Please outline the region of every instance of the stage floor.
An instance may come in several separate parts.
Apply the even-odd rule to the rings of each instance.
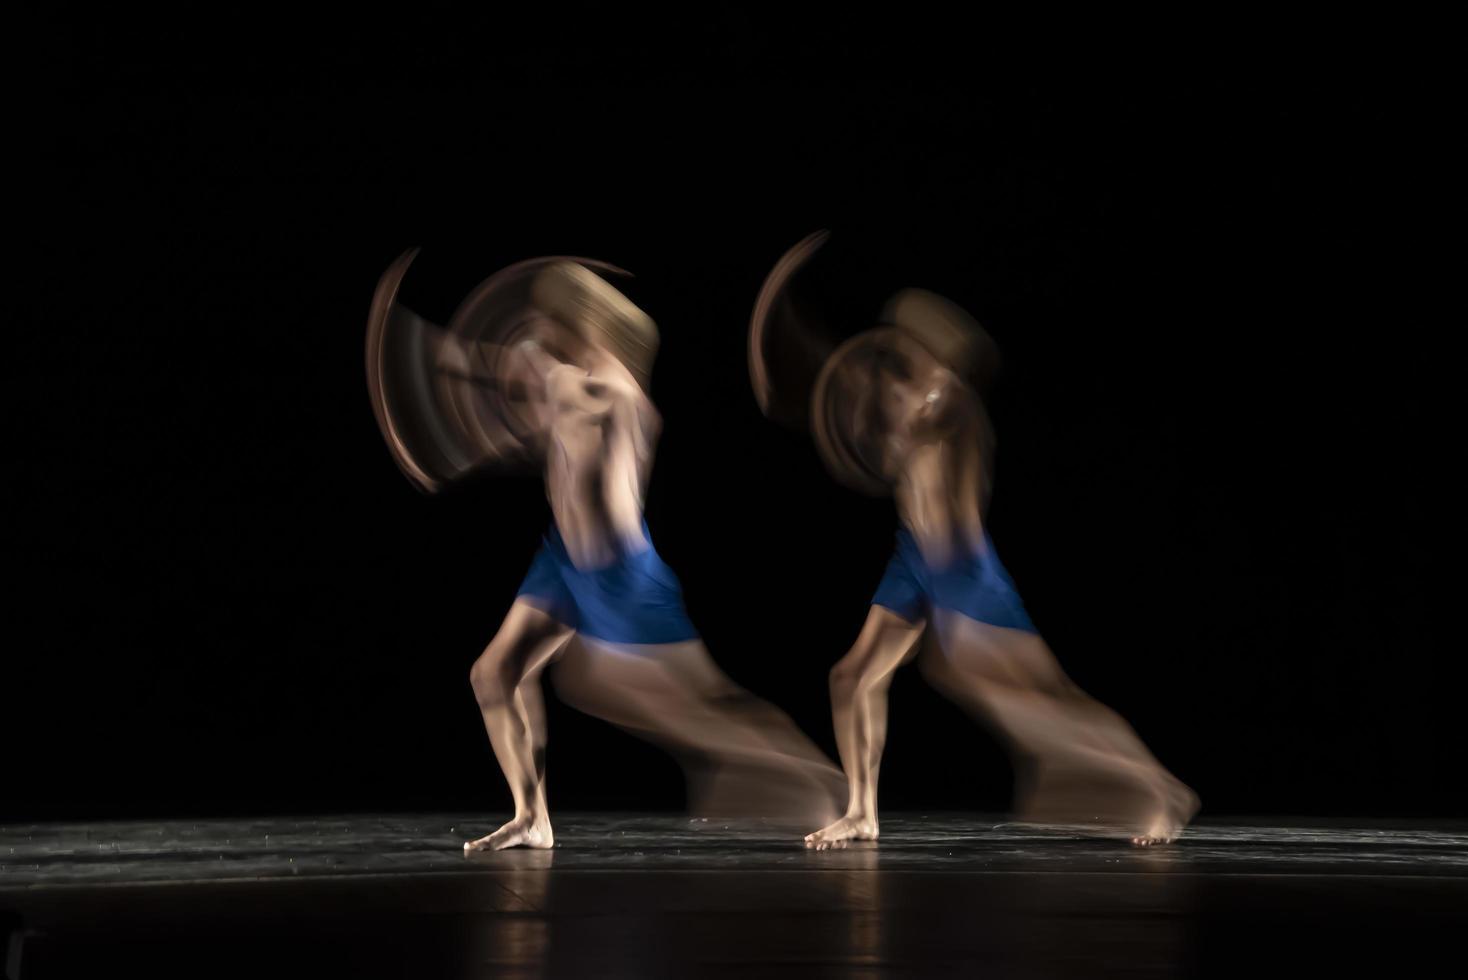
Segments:
[[[136,967],[146,975],[481,976],[982,976],[986,977],[1217,976],[1331,969],[1422,971],[1457,943],[1468,923],[1468,823],[1203,820],[1175,845],[1154,849],[1042,833],[970,815],[888,815],[881,843],[825,852],[806,851],[795,836],[766,827],[693,821],[673,815],[558,814],[555,850],[463,856],[461,843],[498,825],[493,816],[452,814],[0,826],[0,910],[25,924],[20,977],[94,976]]]

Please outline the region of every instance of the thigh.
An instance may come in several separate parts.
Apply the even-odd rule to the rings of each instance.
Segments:
[[[649,647],[645,655],[657,662],[667,674],[692,695],[706,699],[733,697],[744,693],[740,687],[722,671],[700,639]]]
[[[926,627],[926,620],[910,620],[881,605],[873,605],[855,643],[835,668],[838,673],[864,679],[886,677],[914,656]]]
[[[496,634],[475,665],[476,669],[494,673],[507,683],[515,684],[542,668],[563,649],[572,635],[572,630],[564,623],[534,603],[522,597],[514,602]]]
[[[962,683],[981,683],[1061,694],[1072,685],[1053,654],[1038,633],[981,622],[956,611],[943,610],[935,622],[935,641],[924,655],[923,668],[935,685]]]
[[[622,727],[644,732],[660,732],[686,725],[704,712],[701,702],[688,683],[658,658],[629,650],[626,646],[604,643],[577,634],[567,643],[551,677],[557,693],[564,702],[577,710]]]

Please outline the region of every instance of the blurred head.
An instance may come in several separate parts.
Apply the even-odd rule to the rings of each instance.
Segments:
[[[586,340],[581,332],[553,317],[537,310],[531,313],[524,324],[524,339],[533,342],[556,359],[589,370],[601,352]]]
[[[857,335],[837,349],[821,372],[813,392],[811,411],[813,437],[828,469],[845,484],[875,495],[887,494],[915,449],[950,439],[972,438],[966,423],[979,409],[977,397],[958,375],[923,344],[896,327],[879,327]]]
[[[904,289],[891,297],[884,306],[881,322],[897,327],[905,337],[911,338],[937,363],[946,368],[981,400],[987,398],[999,368],[999,353],[993,339],[966,311],[940,295],[922,289]]]
[[[872,430],[882,434],[884,469],[900,468],[914,448],[938,442],[957,434],[953,430],[962,406],[973,394],[952,370],[923,345],[901,331],[891,336],[891,347],[876,360],[872,380]]]
[[[589,269],[574,262],[557,262],[538,272],[531,286],[531,300],[535,309],[543,315],[535,330],[542,346],[589,370],[594,360],[602,356],[611,357],[621,364],[645,390],[648,386],[652,366],[658,345],[658,333],[653,321],[621,293]]]

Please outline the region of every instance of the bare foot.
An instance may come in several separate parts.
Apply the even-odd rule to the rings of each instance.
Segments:
[[[1163,811],[1156,816],[1146,827],[1143,831],[1131,838],[1132,845],[1136,847],[1148,847],[1168,843],[1175,839],[1181,831],[1181,826],[1171,819],[1170,811]]]
[[[820,850],[845,847],[849,840],[875,840],[879,837],[878,824],[875,818],[852,816],[845,816],[821,830],[804,837],[806,847]]]
[[[517,817],[489,835],[463,844],[466,853],[522,847],[544,849],[553,847],[554,837],[548,818]]]
[[[1131,838],[1131,843],[1138,847],[1147,847],[1170,842],[1177,838],[1199,808],[1200,802],[1196,794],[1179,781],[1172,779],[1164,791],[1164,800],[1157,811],[1141,832]]]

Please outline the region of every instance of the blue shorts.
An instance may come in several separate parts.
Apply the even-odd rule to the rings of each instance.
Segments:
[[[674,572],[662,561],[650,544],[644,551],[620,556],[613,564],[598,569],[578,569],[571,560],[558,529],[552,523],[516,596],[526,598],[562,623],[589,637],[615,643],[640,644],[663,644],[694,639],[698,635],[684,609],[680,584]]]
[[[895,551],[872,600],[872,604],[884,607],[912,623],[925,618],[935,609],[953,610],[985,624],[1034,632],[1038,632],[1026,612],[1011,578],[1000,562],[992,542],[985,532],[981,553],[957,557],[947,568],[935,570],[927,565],[911,532],[905,527],[899,527]]]

